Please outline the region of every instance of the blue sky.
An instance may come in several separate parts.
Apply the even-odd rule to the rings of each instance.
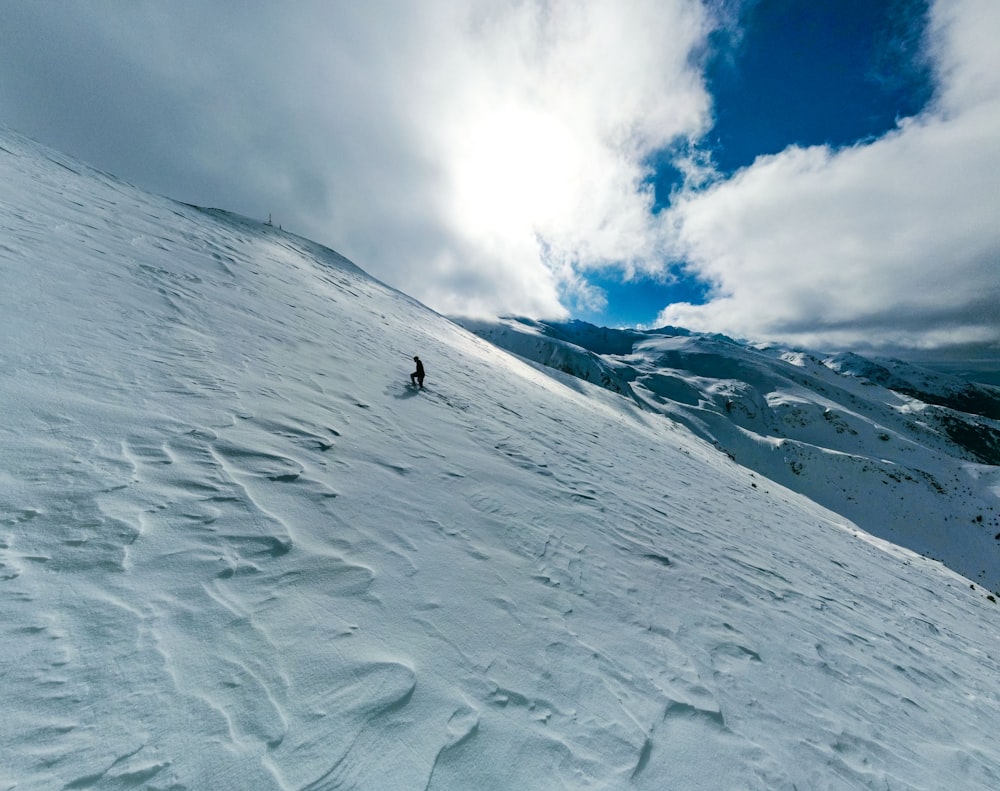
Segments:
[[[882,136],[895,128],[898,119],[918,115],[933,95],[931,64],[923,48],[928,9],[927,0],[758,0],[738,7],[738,28],[719,30],[709,40],[705,74],[713,104],[713,126],[697,147],[709,157],[722,178],[748,166],[760,155],[778,154],[790,145],[839,147]],[[682,277],[668,281],[653,276],[626,280],[617,272],[590,275],[589,281],[607,293],[607,304],[600,310],[578,309],[579,317],[597,323],[632,326],[652,323],[665,304],[675,301],[705,302],[710,286],[694,277]],[[673,166],[669,149],[653,156],[650,180],[655,189],[655,212],[668,208],[672,192],[683,183],[683,173]]]
[[[672,324],[744,338],[823,348],[965,350],[1000,359],[1000,197],[1000,53],[991,34],[1000,28],[1000,4],[993,0],[441,0],[305,1],[284,8],[263,0],[133,0],[39,0],[0,5],[0,123],[159,194],[275,222],[336,249],[374,275],[446,314],[575,317],[606,325]]]
[[[706,71],[714,104],[714,125],[707,139],[716,163],[723,174],[751,164],[759,154],[778,154],[790,144],[846,146],[862,139],[879,137],[894,128],[899,118],[917,115],[933,95],[931,65],[922,47],[929,4],[923,0],[762,0],[746,6],[740,21],[740,41],[733,43],[723,35]]]

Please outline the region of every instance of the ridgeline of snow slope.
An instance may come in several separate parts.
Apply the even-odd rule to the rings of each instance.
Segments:
[[[580,379],[543,373],[370,278],[334,252],[260,223],[148,195],[10,133],[0,135],[0,320],[3,330],[0,442],[0,689],[0,789],[723,789],[996,789],[1000,784],[997,606],[955,572],[867,535],[837,515],[735,463],[683,426]],[[428,392],[415,393],[404,386],[415,352],[428,364]]]
[[[624,394],[652,412],[669,416],[729,454],[735,461],[845,516],[868,532],[937,560],[993,591],[1000,591],[1000,396],[998,390],[896,361],[872,361],[850,353],[822,357],[776,348],[756,348],[719,336],[698,335],[672,327],[649,332],[597,328],[582,322],[550,323],[520,319],[486,321],[461,319],[466,328],[520,356]]]

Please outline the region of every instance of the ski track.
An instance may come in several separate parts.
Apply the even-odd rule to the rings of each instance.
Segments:
[[[51,261],[49,284],[24,266],[11,270],[11,285],[24,299],[2,305],[15,340],[0,393],[8,416],[0,437],[9,466],[0,475],[0,585],[6,605],[0,628],[6,713],[0,725],[0,787],[23,789],[638,788],[928,788],[941,777],[961,778],[961,788],[1000,788],[1000,760],[990,728],[998,711],[996,612],[957,576],[907,552],[887,552],[830,513],[738,466],[666,419],[644,415],[616,396],[580,383],[572,388],[497,351],[317,247],[256,224],[142,195],[104,175],[65,175],[21,141],[16,155],[0,153],[8,185],[34,180],[34,204],[24,211],[0,185],[4,268],[39,250]],[[405,366],[414,349],[428,361],[427,392],[407,391]],[[94,310],[113,294],[117,316]]]

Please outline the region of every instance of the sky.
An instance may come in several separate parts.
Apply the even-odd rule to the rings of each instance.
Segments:
[[[302,2],[289,7],[260,1],[96,2],[42,0],[0,4],[0,123],[161,195],[265,219],[334,248],[377,277],[447,314],[578,318],[611,326],[675,325],[742,338],[820,348],[886,349],[1000,360],[1000,56],[989,33],[1000,28],[1000,5],[993,0],[577,0]]]

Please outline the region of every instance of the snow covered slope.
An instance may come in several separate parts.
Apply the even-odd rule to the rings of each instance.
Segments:
[[[895,361],[871,361],[850,353],[821,357],[777,348],[756,348],[719,336],[698,335],[674,328],[645,332],[599,328],[580,322],[552,323],[506,318],[495,322],[461,320],[470,330],[523,357],[627,395],[651,411],[677,420],[746,466],[838,512],[871,533],[938,560],[994,591],[1000,591],[1000,396],[998,390]]]
[[[997,788],[1000,784],[997,606],[985,592],[941,565],[876,539],[829,511],[738,464],[683,426],[607,389],[531,367],[371,278],[330,250],[260,223],[158,199],[5,131],[0,138],[0,366],[0,691],[0,789],[704,789]],[[428,365],[427,392],[406,389],[413,353]]]

